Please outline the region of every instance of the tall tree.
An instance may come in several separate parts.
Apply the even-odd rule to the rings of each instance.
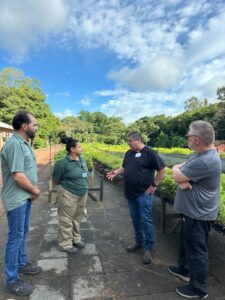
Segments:
[[[220,101],[224,102],[225,100],[225,86],[221,86],[223,87],[218,87],[217,90],[217,99]]]
[[[26,110],[34,114],[38,122],[39,130],[34,143],[35,147],[45,146],[47,143],[49,135],[54,133],[55,136],[59,130],[60,126],[59,119],[54,116],[51,111],[49,107],[45,102],[45,95],[41,89],[41,85],[39,81],[33,78],[29,78],[24,76],[23,71],[11,68],[4,68],[0,73],[0,120],[10,124],[12,120],[12,118],[16,111],[21,110]]]
[[[191,98],[187,99],[184,103],[184,107],[185,111],[191,111],[201,108],[203,106],[201,101],[197,99],[199,98],[192,96]]]

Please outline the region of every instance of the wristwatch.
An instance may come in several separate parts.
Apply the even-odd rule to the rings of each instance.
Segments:
[[[154,187],[158,187],[158,185],[153,181],[151,185]]]

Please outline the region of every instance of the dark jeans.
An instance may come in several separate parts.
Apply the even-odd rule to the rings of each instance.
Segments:
[[[134,199],[128,199],[128,203],[131,217],[135,232],[135,236],[136,242],[143,245],[145,250],[152,250],[154,242],[153,231],[152,209],[152,207],[153,197],[145,194],[142,195]]]
[[[180,238],[180,246],[179,257],[178,262],[179,266],[185,270],[189,269],[190,275],[190,285],[198,291],[200,295],[207,293],[207,286],[208,264],[208,234],[210,230],[210,221],[203,221],[192,219],[186,216],[182,216]]]
[[[9,284],[15,282],[18,278],[18,268],[23,266],[27,264],[26,245],[26,235],[29,229],[29,224],[31,208],[31,201],[27,200],[24,205],[21,206],[8,212],[7,213],[8,224],[9,230],[8,235],[8,239],[6,247],[5,262],[5,266],[6,282]]]

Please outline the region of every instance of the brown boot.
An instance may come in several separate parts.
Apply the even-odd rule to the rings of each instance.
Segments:
[[[152,259],[152,254],[150,250],[146,250],[145,249],[144,254],[142,261],[143,264],[150,264],[151,263],[153,258]]]
[[[127,249],[128,252],[133,252],[143,247],[142,246],[142,245],[138,243],[135,243],[135,244],[128,246]]]

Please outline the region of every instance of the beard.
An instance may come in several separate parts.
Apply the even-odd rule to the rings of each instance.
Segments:
[[[34,132],[29,130],[27,131],[26,132],[27,136],[31,139],[33,139],[35,136],[36,132]]]

